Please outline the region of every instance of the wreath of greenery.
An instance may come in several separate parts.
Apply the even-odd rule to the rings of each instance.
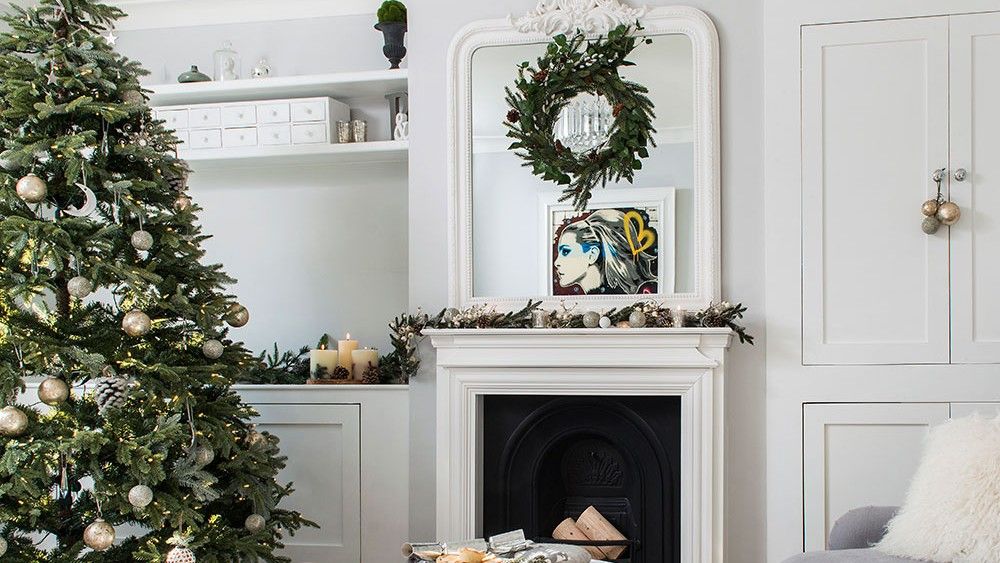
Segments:
[[[529,62],[521,62],[513,89],[506,88],[506,99],[510,109],[506,117],[507,135],[515,141],[508,147],[526,162],[536,176],[565,186],[560,201],[571,200],[576,210],[584,209],[595,187],[624,179],[632,183],[635,171],[642,168],[640,159],[648,157],[648,146],[654,146],[653,107],[646,87],[623,79],[619,74],[619,68],[635,64],[625,59],[636,47],[640,39],[632,35],[633,27],[623,24],[596,40],[588,41],[582,32],[570,38],[565,35],[555,36],[533,68]],[[562,110],[577,94],[589,93],[606,98],[611,107],[614,120],[607,140],[591,150],[578,155],[555,139],[555,128]],[[634,30],[643,29],[637,23]]]

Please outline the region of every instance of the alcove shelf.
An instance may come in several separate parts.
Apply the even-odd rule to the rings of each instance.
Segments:
[[[205,150],[180,150],[178,155],[196,170],[203,170],[229,167],[235,164],[252,166],[277,164],[286,165],[331,164],[342,163],[405,162],[408,157],[409,141],[373,141],[360,143],[300,145],[267,147],[248,147]]]
[[[218,82],[209,82],[144,86],[150,93],[150,105],[155,106],[183,105],[288,98],[301,98],[327,96],[340,100],[347,99],[383,96],[391,92],[406,90],[408,82],[408,69],[398,69],[291,76],[286,76]]]

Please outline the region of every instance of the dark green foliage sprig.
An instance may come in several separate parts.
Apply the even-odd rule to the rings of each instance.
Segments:
[[[403,3],[398,0],[387,0],[382,3],[377,12],[377,18],[380,23],[407,23],[407,9]]]
[[[296,351],[287,351],[280,353],[276,343],[270,352],[262,352],[256,359],[257,365],[248,369],[240,374],[238,381],[245,384],[282,384],[286,385],[303,384],[309,379],[309,347],[303,347]]]
[[[520,63],[513,89],[506,88],[506,100],[510,109],[506,117],[507,137],[515,139],[509,148],[525,161],[523,165],[531,168],[534,175],[565,186],[560,202],[570,200],[576,209],[583,210],[590,198],[594,188],[623,180],[632,182],[636,171],[643,167],[640,159],[648,157],[649,146],[654,146],[653,105],[645,86],[621,78],[619,68],[635,65],[626,59],[641,40],[631,33],[642,29],[637,23],[635,28],[623,24],[596,40],[588,41],[582,32],[568,39],[566,35],[557,35],[533,67],[529,62]],[[612,108],[614,119],[607,140],[599,146],[578,155],[555,139],[555,128],[562,110],[577,94],[590,93],[605,98]]]
[[[419,371],[420,361],[417,349],[425,329],[450,329],[461,328],[484,329],[488,328],[517,329],[531,328],[533,324],[533,312],[542,310],[540,302],[529,301],[525,307],[513,312],[501,313],[485,305],[475,306],[464,310],[446,309],[433,316],[423,313],[399,315],[389,325],[393,351],[381,359],[380,366],[384,381],[405,383]],[[684,327],[730,328],[742,343],[753,344],[755,339],[747,332],[747,328],[739,323],[747,309],[741,303],[733,304],[723,301],[696,312],[686,312],[684,316]],[[674,315],[669,307],[650,301],[643,301],[629,306],[605,311],[603,315],[609,317],[613,327],[628,321],[633,312],[640,311],[645,315],[645,328],[674,328]],[[557,311],[548,311],[546,328],[584,328],[584,314],[567,309]]]

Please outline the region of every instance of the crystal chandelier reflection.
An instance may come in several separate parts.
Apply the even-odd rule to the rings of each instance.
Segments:
[[[576,153],[586,152],[599,146],[608,139],[614,120],[611,107],[605,97],[588,94],[581,94],[576,97],[563,108],[555,127],[555,137],[562,145]]]

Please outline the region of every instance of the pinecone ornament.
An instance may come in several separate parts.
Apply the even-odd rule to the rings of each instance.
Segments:
[[[369,363],[369,365],[364,370],[362,378],[362,383],[371,385],[380,384],[382,381],[381,373],[379,367]]]
[[[98,378],[95,382],[95,399],[99,408],[99,412],[103,414],[109,409],[118,408],[123,406],[128,397],[129,391],[129,380],[122,377],[114,376],[112,377],[104,377]]]

